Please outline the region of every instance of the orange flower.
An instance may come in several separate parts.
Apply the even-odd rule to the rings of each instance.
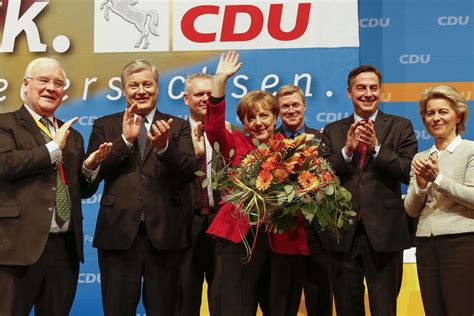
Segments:
[[[277,166],[277,158],[276,156],[272,156],[267,159],[267,160],[262,163],[261,167],[262,169],[270,171],[276,168]]]
[[[284,140],[279,140],[271,139],[268,143],[268,144],[270,148],[273,152],[281,152],[285,145]]]
[[[241,164],[242,167],[246,167],[250,165],[258,160],[258,157],[255,155],[251,153],[249,153],[242,159]]]
[[[334,179],[330,172],[327,171],[323,171],[321,175],[321,180],[326,183],[331,182],[334,180]]]
[[[312,190],[316,189],[319,184],[317,177],[313,174],[306,170],[305,169],[298,177],[298,182],[304,189],[308,190]]]
[[[283,169],[277,169],[273,171],[273,175],[277,183],[281,183],[287,180],[288,178],[288,171]]]
[[[273,178],[272,173],[266,170],[262,170],[259,174],[256,181],[256,188],[260,191],[264,191],[268,189],[272,181]]]

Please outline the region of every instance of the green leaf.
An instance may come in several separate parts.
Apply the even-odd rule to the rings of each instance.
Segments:
[[[195,172],[195,175],[199,177],[207,175],[202,171],[199,170]]]
[[[285,192],[288,194],[293,191],[294,191],[294,187],[291,185],[285,185],[284,188]]]
[[[202,185],[202,188],[205,188],[209,186],[210,182],[208,178],[207,178],[205,179],[204,179],[201,185]]]
[[[213,147],[216,152],[220,152],[220,146],[218,142],[215,142]]]
[[[289,203],[292,202],[293,199],[295,195],[295,191],[293,189],[288,195],[288,201]]]
[[[256,148],[257,147],[261,144],[260,143],[259,140],[255,138],[252,138],[252,142]]]
[[[232,158],[235,154],[235,150],[234,149],[230,149],[229,152],[229,158]]]
[[[326,187],[325,188],[325,194],[328,195],[333,195],[334,193],[334,186],[330,185]]]

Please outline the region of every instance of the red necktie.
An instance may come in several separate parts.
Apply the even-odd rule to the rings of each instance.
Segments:
[[[359,161],[359,166],[360,170],[362,170],[364,165],[365,159],[366,157],[367,147],[365,144],[361,143],[360,142],[358,147]]]
[[[206,153],[204,153],[204,155],[197,160],[198,166],[199,171],[203,171],[204,175],[199,177],[196,177],[195,181],[196,195],[196,208],[209,208],[209,204],[208,187],[204,188],[202,187],[202,183],[207,177],[207,162]]]

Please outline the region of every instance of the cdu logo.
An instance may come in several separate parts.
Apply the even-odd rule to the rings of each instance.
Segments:
[[[390,24],[390,18],[363,18],[359,20],[359,27],[364,28],[378,28],[376,27],[384,28],[388,27]]]
[[[442,16],[437,19],[437,23],[441,26],[455,26],[460,25],[464,26],[468,24],[469,22],[469,16]]]
[[[417,64],[421,63],[422,64],[426,64],[430,62],[431,58],[431,54],[424,55],[422,54],[419,55],[415,54],[406,54],[400,56],[399,61],[402,64]]]
[[[145,1],[139,2],[139,0],[95,0],[94,47],[94,52],[135,52],[147,50],[150,51],[168,51],[169,39],[168,21],[169,3],[165,1]]]

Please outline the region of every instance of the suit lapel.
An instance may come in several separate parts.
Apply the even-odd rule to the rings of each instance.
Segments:
[[[34,119],[28,111],[25,106],[22,106],[18,111],[18,115],[20,119],[21,124],[25,127],[34,138],[38,144],[39,145],[43,145],[46,143],[40,129],[37,125],[35,120]]]
[[[384,113],[379,110],[379,111],[376,118],[374,126],[377,137],[379,143],[382,143],[386,136],[386,130],[388,123],[388,118]]]

